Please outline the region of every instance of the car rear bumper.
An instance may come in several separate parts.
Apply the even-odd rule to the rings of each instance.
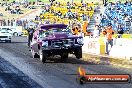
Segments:
[[[0,41],[7,41],[11,40],[11,38],[0,38]]]

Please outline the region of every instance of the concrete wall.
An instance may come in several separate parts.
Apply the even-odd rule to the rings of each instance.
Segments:
[[[119,39],[114,39],[113,42],[114,44],[112,48],[110,46],[109,48],[110,52],[109,56],[117,58],[127,59],[128,60],[132,59],[132,39],[122,38],[117,38]],[[84,44],[82,48],[83,53],[89,54],[104,55],[105,55],[105,38],[94,38],[84,37]]]

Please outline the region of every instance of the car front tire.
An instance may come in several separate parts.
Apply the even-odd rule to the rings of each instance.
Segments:
[[[33,58],[37,58],[37,54],[35,53],[33,49],[31,49],[32,56]]]
[[[66,53],[62,53],[61,56],[61,60],[62,62],[66,62],[68,58],[68,53],[64,52]]]
[[[77,59],[83,58],[82,57],[82,47],[77,47],[74,52],[75,52],[75,55]]]
[[[46,52],[41,49],[39,51],[40,61],[44,63],[46,62],[48,56],[47,56]]]

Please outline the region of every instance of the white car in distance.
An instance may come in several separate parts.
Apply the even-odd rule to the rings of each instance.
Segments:
[[[15,28],[10,28],[13,36],[22,36],[22,31]]]
[[[6,30],[6,29],[14,36],[22,36],[22,28],[18,26],[19,27],[7,26],[2,26],[1,25],[0,30]]]
[[[0,30],[0,42],[3,41],[11,43],[12,34],[6,29],[2,30]]]

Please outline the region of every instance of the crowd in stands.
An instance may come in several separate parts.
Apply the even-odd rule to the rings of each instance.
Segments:
[[[63,3],[57,2],[53,2],[55,3],[47,4],[43,4],[42,10],[43,8],[42,14],[41,12],[40,16],[36,16],[35,21],[41,21],[41,23],[42,23],[46,22],[44,20],[50,19],[51,20],[47,20],[51,23],[58,23],[56,22],[67,23],[65,24],[70,23],[68,22],[72,20],[83,21],[88,21],[88,22],[90,21],[90,17],[93,15],[94,9],[94,4],[92,3],[73,3],[67,2]],[[19,3],[15,1],[11,2],[4,2],[0,3],[1,7],[4,7],[5,9],[5,11],[7,11],[12,14],[22,14],[23,12],[23,8],[27,9],[27,7],[31,6],[36,5],[36,2],[23,2]],[[6,24],[7,19],[4,19],[1,24],[2,25],[6,25],[7,23]],[[21,24],[23,20],[18,20],[20,21],[16,21],[18,25],[23,25]],[[47,22],[45,23],[49,23],[49,22]],[[38,6],[38,1],[37,4]],[[33,7],[29,8],[30,9]]]
[[[40,15],[36,16],[34,20],[16,20],[14,21],[14,19],[9,20],[9,19],[4,20],[0,21],[1,22],[0,25],[4,25],[12,26],[13,24],[17,26],[23,26],[25,30],[26,29],[30,23],[41,24],[58,23],[63,23],[68,25],[72,27],[73,29],[73,25],[70,25],[76,23],[81,25],[81,26],[80,30],[81,28],[85,34],[87,29],[88,24],[96,9],[96,6],[92,3],[86,3],[80,2],[80,3],[60,2],[54,2],[50,4],[43,4],[42,8],[42,12]],[[96,22],[95,25],[95,29],[96,29],[107,26],[109,24],[111,24],[113,29],[117,31],[120,30],[132,30],[131,28],[132,24],[132,3],[130,2],[123,3],[119,2],[115,2],[117,3],[108,3],[108,4],[105,8],[105,9],[104,13],[100,14],[101,15],[96,18],[95,17]],[[36,4],[36,2],[30,2],[18,3],[14,1],[15,2],[7,3],[1,3],[1,6],[6,6],[5,11],[9,11],[10,9],[11,13],[20,14],[22,13],[22,9],[20,8],[26,8],[28,7]],[[36,9],[33,7],[29,8],[27,9]],[[13,10],[13,8],[14,8],[16,9]],[[14,23],[13,22],[16,22],[16,24]],[[13,13],[12,10],[14,11]]]
[[[132,2],[128,2],[122,3],[118,1],[119,2],[114,3],[110,2],[112,3],[108,3],[108,5],[106,7],[105,11],[103,15],[101,13],[100,17],[101,15],[101,24],[99,24],[103,27],[106,26],[110,23],[111,24],[113,29],[116,31],[120,32],[120,30],[127,31],[131,32],[132,28]]]
[[[7,11],[12,14],[22,14],[22,11],[19,5],[19,3],[18,5],[15,1],[10,3],[4,2],[6,3],[1,3],[1,7],[5,7],[5,11]]]
[[[70,19],[71,21],[73,19],[86,21],[87,20],[91,17],[89,16],[92,16],[93,12],[90,13],[90,11],[93,11],[94,7],[94,6],[92,3],[91,5],[87,3],[82,3],[76,4],[78,3],[72,3],[72,4],[68,2],[66,3],[55,2],[54,4],[53,2],[53,4],[49,6],[50,5],[46,5],[43,9],[43,13],[40,15],[43,17],[41,18],[46,18],[43,16],[45,15],[41,15],[47,13],[52,14],[55,16],[56,16],[63,19],[66,18]]]
[[[18,15],[17,16],[17,17],[21,16],[19,14],[22,14],[24,13],[23,10],[27,9],[31,9],[33,8],[29,8],[27,7],[37,4],[35,5],[39,5],[39,3],[37,2],[16,2],[15,0],[11,2],[5,1],[4,1],[0,3],[0,7],[4,9],[4,11],[0,13],[1,18],[0,19],[0,26],[23,26],[24,28],[25,29],[26,29],[28,25],[32,22],[32,20],[28,21],[26,20],[28,19],[24,20],[20,20],[22,19],[17,20],[16,18],[10,19],[12,18],[8,18],[9,17],[13,15],[9,15],[8,17],[8,14],[4,12],[8,12],[10,14],[18,14]],[[5,15],[6,14],[7,14],[7,18],[5,18],[4,19]]]
[[[39,5],[43,5],[45,4],[40,1],[38,1],[34,2],[36,1],[32,2],[30,1],[18,2],[14,0],[14,1],[10,2],[6,1],[2,1],[4,2],[0,3],[0,6],[5,8],[5,11],[7,11],[12,14],[23,14],[23,9],[36,9],[35,5],[39,6]],[[40,4],[40,3],[41,3],[42,4]]]
[[[85,31],[86,32],[88,24],[94,12],[95,6],[93,3],[73,3],[67,2],[63,3],[57,2],[53,2],[55,3],[51,3],[50,5],[45,5],[43,8],[42,13],[38,16],[36,16],[35,21],[40,23],[40,20],[42,24],[57,23],[63,23],[69,25],[71,27],[72,27],[74,26],[70,24],[80,24],[81,26],[81,28],[79,26],[78,30],[79,28],[81,29],[82,27],[84,32]],[[76,26],[78,25],[74,25]]]

